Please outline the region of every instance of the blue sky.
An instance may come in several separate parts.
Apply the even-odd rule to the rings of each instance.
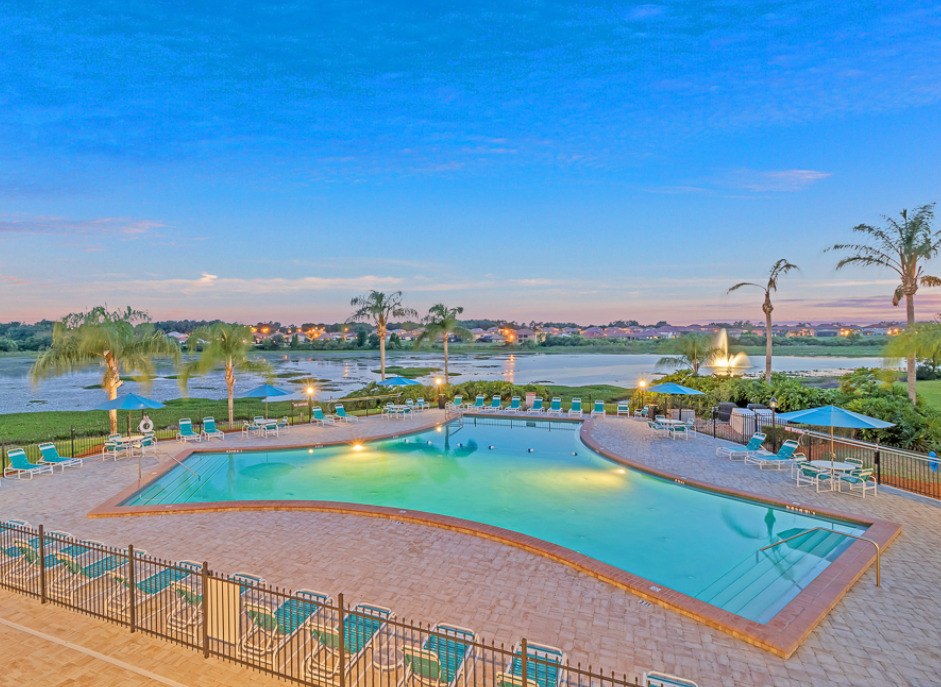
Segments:
[[[803,268],[782,281],[775,314],[780,321],[902,319],[905,313],[891,307],[892,273],[832,270],[837,259],[822,247],[849,238],[852,225],[940,199],[941,6],[931,2],[725,2],[610,3],[481,2],[457,8],[438,3],[5,2],[0,25],[0,320],[54,317],[104,302],[148,309],[155,318],[186,317],[297,322],[344,319],[352,297],[370,288],[401,289],[420,311],[438,301],[464,306],[466,316],[605,323],[614,319],[686,322],[762,317],[758,293],[723,294],[736,281],[761,279],[780,256]],[[919,316],[941,312],[941,289],[918,294]]]

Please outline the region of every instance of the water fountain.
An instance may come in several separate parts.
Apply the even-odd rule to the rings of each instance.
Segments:
[[[744,353],[729,354],[727,330],[723,328],[716,334],[715,343],[716,353],[703,365],[709,368],[716,374],[725,375],[742,374],[753,366],[750,360]]]

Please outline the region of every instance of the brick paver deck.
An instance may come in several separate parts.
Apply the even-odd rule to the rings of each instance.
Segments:
[[[475,629],[498,642],[512,643],[522,637],[562,647],[574,661],[636,676],[648,669],[666,670],[709,685],[941,685],[941,643],[938,639],[941,614],[941,509],[937,504],[886,492],[865,500],[793,487],[785,475],[715,458],[716,440],[701,436],[686,442],[655,436],[642,422],[609,418],[595,423],[591,436],[603,446],[626,458],[686,477],[780,499],[902,523],[905,532],[887,551],[883,561],[883,587],[876,589],[874,570],[869,570],[790,659],[784,660],[665,608],[643,604],[632,594],[536,554],[470,535],[420,525],[354,515],[308,512],[243,512],[90,519],[84,514],[137,479],[137,460],[110,462],[20,483],[6,481],[0,492],[0,513],[116,545],[133,543],[162,558],[207,560],[216,569],[256,571],[275,584],[344,593],[351,602],[368,601],[392,607],[401,616],[424,622],[449,622]],[[348,427],[296,429],[263,442],[267,445],[362,439],[402,431],[444,418],[436,409],[401,422],[373,418]],[[34,607],[31,627],[41,630],[46,610],[33,600],[16,598],[0,592],[0,618]],[[187,684],[215,684],[200,677],[217,675],[220,663],[198,659]],[[101,631],[97,622],[76,616],[75,626],[91,627],[89,638]],[[225,445],[246,446],[250,441],[228,436]],[[193,656],[193,651],[167,645],[166,651]],[[144,474],[154,469],[154,458],[146,457]],[[127,632],[107,625],[107,632]]]

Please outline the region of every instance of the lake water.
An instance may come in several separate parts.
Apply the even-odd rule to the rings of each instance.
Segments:
[[[656,363],[661,356],[654,354],[534,354],[518,355],[495,350],[491,353],[452,355],[449,360],[452,384],[473,380],[503,380],[518,384],[543,382],[573,386],[606,383],[633,388],[639,379],[655,380],[658,373]],[[0,413],[58,410],[90,410],[105,400],[100,388],[85,388],[100,384],[102,371],[96,366],[75,374],[43,381],[34,387],[27,377],[34,358],[14,356],[0,358]],[[262,354],[271,362],[278,377],[273,383],[283,388],[301,391],[314,379],[317,399],[338,398],[379,378],[378,351],[374,357],[322,357],[300,352]],[[778,356],[773,359],[774,371],[818,375],[838,374],[861,367],[880,367],[884,361],[880,358],[851,358]],[[125,381],[118,394],[135,392],[160,401],[181,397],[182,393],[170,364],[158,364],[156,376],[148,390],[133,381]],[[220,399],[226,396],[223,374],[219,371],[190,381],[189,396]],[[443,362],[439,352],[395,354],[387,360],[387,364],[408,367],[441,367]],[[236,397],[265,381],[260,375],[243,374],[238,376],[235,391]],[[746,374],[761,374],[764,368],[764,357],[751,358],[752,367],[743,369]],[[417,380],[431,384],[432,377]]]

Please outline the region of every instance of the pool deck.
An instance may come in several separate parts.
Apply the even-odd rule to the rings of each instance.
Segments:
[[[743,685],[851,684],[856,685],[937,684],[941,668],[941,644],[936,640],[941,607],[937,569],[941,569],[941,504],[885,491],[865,499],[795,487],[784,474],[715,458],[715,446],[725,443],[701,436],[682,442],[655,435],[644,423],[607,417],[587,428],[591,439],[610,453],[678,477],[820,509],[903,524],[904,533],[885,551],[882,588],[875,588],[875,572],[871,567],[789,659],[782,659],[668,608],[640,603],[642,599],[624,589],[530,551],[463,533],[419,524],[341,513],[273,511],[158,515],[148,517],[88,519],[85,515],[107,498],[137,483],[137,459],[92,464],[82,469],[21,482],[5,480],[0,493],[0,514],[118,545],[133,543],[162,558],[207,560],[215,569],[254,571],[276,584],[345,593],[352,601],[367,600],[395,608],[399,615],[426,622],[449,622],[476,629],[488,639],[511,643],[522,637],[559,646],[575,661],[638,676],[646,669],[664,670],[696,680],[703,687],[731,682]],[[226,437],[227,449],[361,440],[410,431],[443,420],[443,413],[434,409],[403,421],[372,418],[354,425],[331,428],[297,428],[271,440]],[[35,604],[37,620],[50,612],[33,601],[0,591],[0,619],[26,604]],[[90,637],[115,628],[76,615],[75,623],[89,628]],[[145,477],[159,466],[150,455],[144,459]],[[201,661],[207,675],[214,675],[219,663]],[[168,645],[167,651],[192,652]],[[283,550],[299,552],[286,559]]]

